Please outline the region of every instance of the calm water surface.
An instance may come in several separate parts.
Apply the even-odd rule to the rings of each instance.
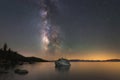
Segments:
[[[30,72],[26,75],[19,75],[14,73],[14,69],[9,70],[9,73],[5,74],[0,74],[0,80],[120,80],[120,63],[118,62],[75,62],[71,63],[71,67],[67,67],[55,68],[55,67],[54,63],[50,62],[51,63],[47,62],[49,63],[40,63],[30,64],[26,64],[21,66],[17,66],[16,68],[25,69],[29,71]]]

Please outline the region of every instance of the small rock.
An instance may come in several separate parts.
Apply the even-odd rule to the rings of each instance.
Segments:
[[[26,70],[17,69],[14,71],[16,74],[23,75],[28,74],[28,71]]]

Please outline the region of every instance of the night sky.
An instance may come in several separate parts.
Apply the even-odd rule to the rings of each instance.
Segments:
[[[59,27],[61,32],[60,32],[63,37],[62,40],[62,50],[61,52],[62,56],[68,56],[71,58],[81,58],[84,54],[88,56],[89,55],[93,57],[96,57],[97,55],[101,56],[101,55],[106,58],[120,58],[119,51],[120,53],[120,0],[58,0],[60,1],[56,4],[59,6],[57,10],[58,11],[53,11],[52,15],[52,19],[56,22]],[[0,44],[1,48],[2,46],[5,42],[8,43],[8,46],[24,55],[35,55],[42,54],[40,51],[40,23],[41,25],[40,16],[40,7],[39,0],[0,0]],[[105,57],[106,56],[104,55],[108,56],[109,57]],[[91,59],[93,58],[89,58],[87,59]],[[43,56],[38,56],[41,57]]]

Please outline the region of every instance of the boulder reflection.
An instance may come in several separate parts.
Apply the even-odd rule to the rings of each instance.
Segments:
[[[55,66],[55,70],[59,72],[69,72],[70,68],[70,66]]]

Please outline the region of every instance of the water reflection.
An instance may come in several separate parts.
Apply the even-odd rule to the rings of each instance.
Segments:
[[[47,62],[49,63],[43,63],[27,64],[19,66],[16,66],[15,68],[11,68],[7,70],[6,69],[4,70],[9,72],[5,74],[1,73],[0,76],[0,80],[120,80],[120,63],[112,63],[104,62],[106,63],[102,62],[104,63],[97,62],[93,63],[81,62],[71,63],[71,66],[69,67],[55,67],[55,64],[51,62],[52,63]],[[26,75],[19,75],[14,73],[14,71],[16,68],[23,69],[28,70],[29,73]]]
[[[70,66],[61,66],[57,67],[56,65],[55,69],[56,71],[61,72],[69,72],[70,68]]]

